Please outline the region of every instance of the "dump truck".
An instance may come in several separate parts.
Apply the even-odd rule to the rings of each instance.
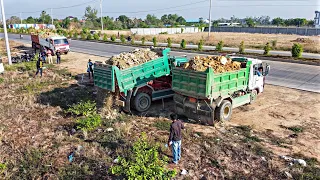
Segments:
[[[241,57],[229,57],[234,61],[240,62],[241,66],[240,70],[219,73],[215,73],[211,67],[206,69],[206,71],[196,71],[177,67],[172,69],[172,89],[175,93],[173,98],[175,105],[175,110],[178,115],[182,115],[186,117],[203,123],[212,125],[217,120],[221,121],[226,120],[230,120],[232,113],[232,109],[246,104],[254,102],[258,94],[263,92],[264,89],[265,77],[269,74],[270,66],[257,59]],[[262,68],[263,72],[262,75],[257,71]]]
[[[189,60],[185,57],[177,57],[169,56],[170,48],[162,49],[162,57],[157,58],[135,66],[124,69],[119,69],[118,66],[99,63],[94,63],[94,85],[100,88],[119,94],[119,99],[116,100],[115,104],[122,107],[125,112],[131,112],[131,107],[139,112],[143,112],[148,110],[152,102],[153,101],[171,97],[175,94],[174,93],[171,88],[171,83],[172,79],[171,74],[171,68],[182,65]]]
[[[45,38],[42,38],[41,35],[37,34],[32,34],[31,37],[32,44],[32,48],[37,49],[45,48],[50,49],[53,55],[54,55],[57,50],[60,50],[61,53],[65,53],[66,55],[70,50],[70,46],[69,42],[67,38],[63,36],[57,36],[59,35],[53,36],[49,36]]]

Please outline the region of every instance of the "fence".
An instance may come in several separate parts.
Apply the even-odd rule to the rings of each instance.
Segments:
[[[131,28],[130,30],[133,34],[142,35],[156,35],[162,33],[174,34],[181,33],[195,33],[200,32],[199,28],[197,27],[182,27],[180,28]]]
[[[293,34],[309,36],[313,36],[320,35],[320,28],[297,28],[269,27],[212,27],[211,30],[211,32],[234,32],[253,33],[272,34]],[[206,32],[208,32],[208,27],[207,27],[203,30]]]

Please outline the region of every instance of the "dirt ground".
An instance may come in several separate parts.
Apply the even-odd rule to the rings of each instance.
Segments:
[[[107,117],[101,114],[103,121],[102,125],[95,130],[86,132],[75,130],[75,121],[80,117],[74,117],[65,113],[69,106],[83,101],[97,99],[97,89],[91,86],[79,86],[77,80],[72,77],[85,72],[88,59],[103,61],[107,58],[75,53],[71,53],[62,57],[61,65],[46,65],[43,78],[32,78],[35,71],[34,66],[7,68],[7,72],[0,76],[0,136],[0,179],[66,179],[70,178],[83,179],[113,179],[107,170],[112,165],[115,158],[126,153],[127,148],[142,132],[146,132],[151,142],[158,142],[161,146],[161,152],[171,158],[171,153],[169,149],[164,147],[169,134],[168,129],[171,121],[167,118],[173,110],[173,103],[171,99],[166,100],[162,110],[162,102],[157,100],[148,112],[142,114],[130,115],[120,112],[115,112]],[[267,85],[264,91],[253,104],[244,106],[234,109],[231,121],[227,122],[217,122],[214,126],[202,125],[185,119],[186,130],[183,131],[182,152],[182,160],[178,166],[168,167],[177,170],[178,174],[176,179],[285,179],[290,178],[288,172],[296,179],[303,178],[315,179],[320,177],[319,163],[320,159],[320,94],[269,85]],[[307,167],[292,165],[278,157],[281,155],[304,159],[307,163]],[[84,152],[77,155],[71,164],[68,160],[68,155],[75,149],[82,147]],[[179,174],[184,168],[188,171],[187,176]]]

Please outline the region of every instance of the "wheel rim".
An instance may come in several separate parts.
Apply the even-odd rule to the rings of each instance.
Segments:
[[[144,97],[142,97],[141,99],[140,97],[139,106],[140,108],[144,109],[148,108],[149,104],[148,98]]]
[[[224,109],[223,115],[225,119],[229,116],[230,111],[230,107],[229,106],[225,106]]]

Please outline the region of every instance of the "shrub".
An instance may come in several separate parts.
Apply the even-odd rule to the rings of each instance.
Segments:
[[[185,32],[184,31],[183,27],[182,29],[181,27],[181,33]]]
[[[101,125],[101,118],[99,114],[91,114],[91,115],[84,117],[86,118],[79,119],[76,121],[77,125],[77,129],[86,130],[90,130],[88,131],[92,130]]]
[[[136,44],[135,43],[134,37],[132,37],[131,42],[132,45]]]
[[[267,43],[266,44],[264,48],[264,55],[269,55],[270,53],[271,48],[269,42]]]
[[[145,37],[142,37],[141,40],[142,45],[146,44],[145,43]]]
[[[104,34],[103,39],[103,41],[107,41],[108,39],[107,34]]]
[[[82,115],[86,116],[91,115],[96,113],[96,103],[95,103],[91,101],[86,101],[88,102],[81,102],[77,104],[73,105],[66,110],[67,113],[70,113],[77,116]]]
[[[78,33],[76,31],[73,35],[74,40],[75,39],[78,39]]]
[[[158,34],[168,34],[168,32],[161,32]]]
[[[201,39],[198,44],[198,50],[201,51],[203,50],[203,46],[204,42],[203,39]]]
[[[95,41],[96,39],[97,41],[100,40],[100,37],[96,32],[93,37]]]
[[[93,39],[92,34],[88,34],[87,36],[87,40],[92,40]]]
[[[295,43],[292,47],[291,53],[292,51],[292,57],[295,57],[300,58],[302,56],[303,48],[301,44]]]
[[[222,51],[224,43],[223,41],[219,41],[219,42],[216,47],[217,52],[218,51]]]
[[[73,36],[73,35],[72,31],[69,31],[68,36],[70,38],[74,37]]]
[[[245,47],[244,42],[245,41],[241,41],[239,48],[239,52],[240,54],[244,54]]]
[[[82,31],[84,34],[88,34],[89,33],[89,29],[87,28],[83,28]]]
[[[277,44],[277,40],[274,40],[270,43],[272,43],[272,49],[274,49],[275,51]]]
[[[154,38],[152,39],[154,47],[158,46],[157,45],[157,38],[156,37],[152,37]]]
[[[86,38],[86,34],[83,32],[81,32],[81,39],[85,40]]]
[[[186,47],[186,43],[185,39],[182,39],[181,44],[180,43],[181,48],[185,49]]]
[[[126,40],[124,35],[122,34],[121,33],[120,38],[121,42],[124,43],[125,43],[125,39]]]
[[[116,35],[112,35],[111,37],[111,41],[114,42],[116,41]]]
[[[0,78],[0,84],[4,82],[4,79],[2,78]]]
[[[167,39],[167,43],[168,43],[167,45],[170,49],[172,46],[172,41],[170,37],[168,38]]]
[[[69,35],[67,31],[64,31],[63,34],[63,36],[68,37],[68,35]]]
[[[101,31],[98,31],[98,36],[101,37]]]
[[[158,151],[160,145],[154,145],[150,144],[147,138],[145,133],[143,133],[140,139],[137,140],[129,151],[127,157],[118,157],[119,165],[112,166],[109,171],[111,171],[112,174],[126,177],[123,179],[168,179],[168,180],[172,178],[176,175],[176,171],[172,171],[165,168],[166,163],[166,159],[162,160]]]

